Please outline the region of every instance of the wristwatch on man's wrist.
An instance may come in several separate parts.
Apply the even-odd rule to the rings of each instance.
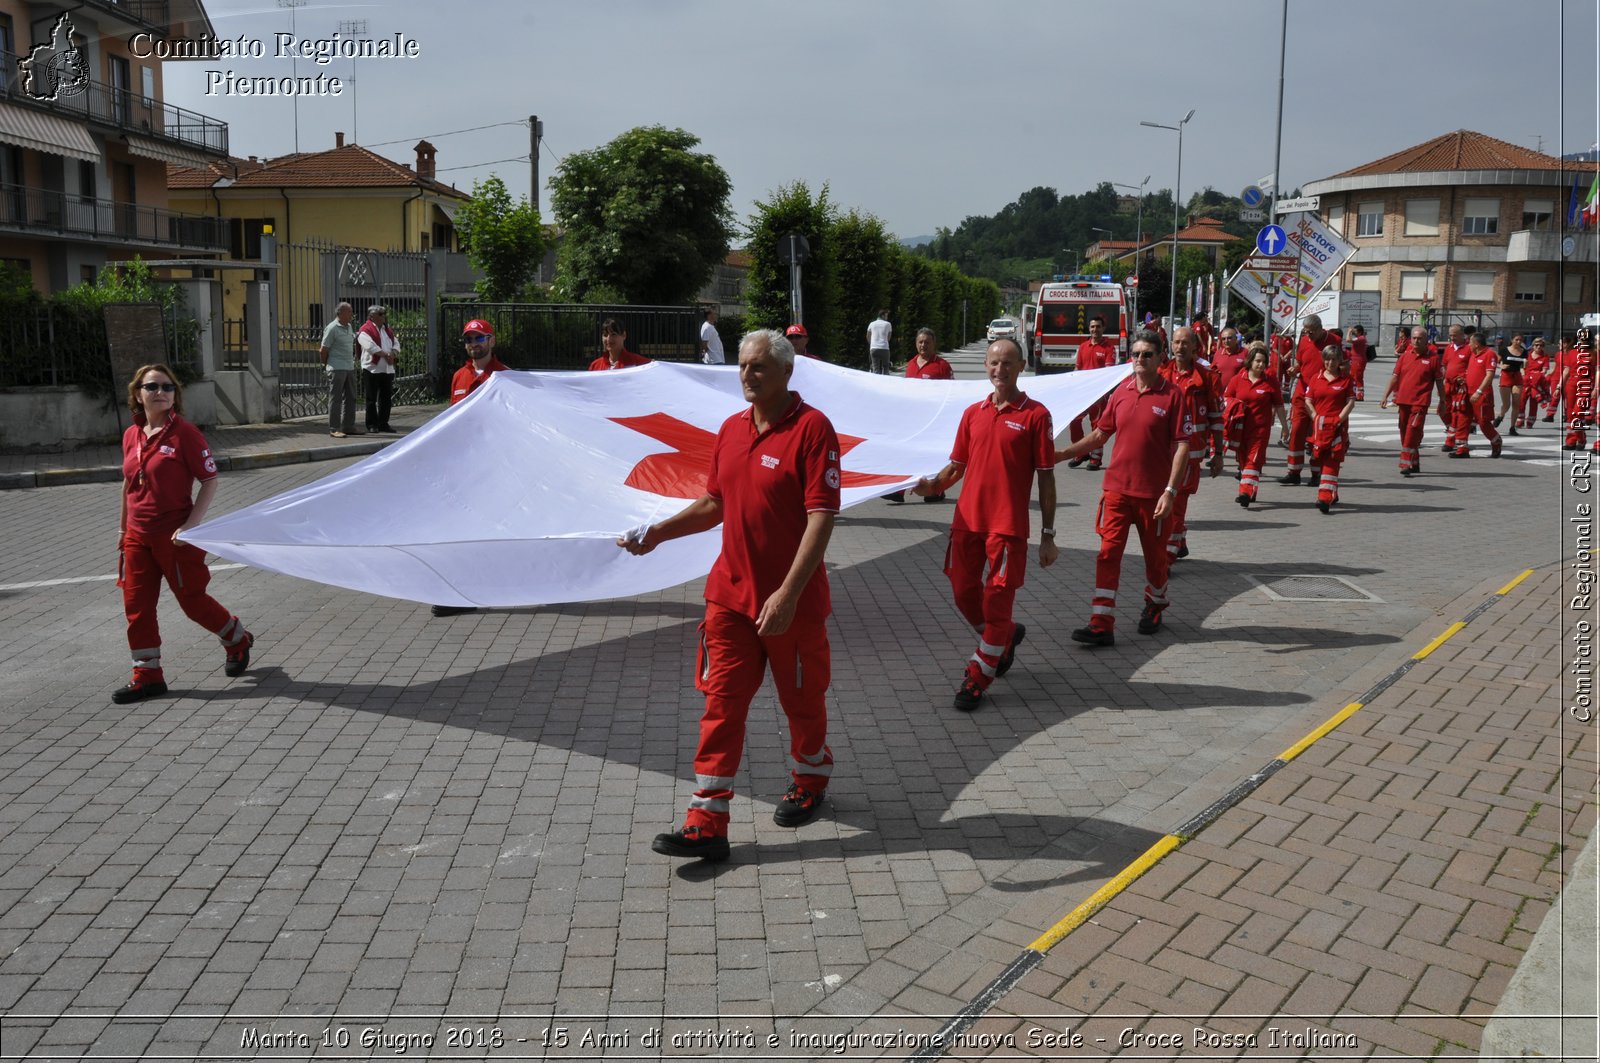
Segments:
[[[1052,527],[1045,527],[1040,530],[1041,537],[1055,538],[1055,529]]]

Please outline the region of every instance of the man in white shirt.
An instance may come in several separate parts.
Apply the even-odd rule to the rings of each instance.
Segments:
[[[715,326],[718,318],[718,308],[710,307],[705,310],[705,319],[701,327],[699,344],[702,361],[709,365],[725,365],[724,348],[719,334]]]
[[[872,373],[888,375],[891,370],[890,345],[892,327],[888,319],[888,309],[882,309],[875,320],[870,323],[867,330],[869,339],[869,369]]]
[[[368,319],[355,335],[361,354],[361,370],[366,399],[365,426],[367,432],[395,433],[389,423],[392,405],[392,394],[396,371],[396,361],[400,346],[397,336],[388,325],[386,307],[373,304],[368,311]]]

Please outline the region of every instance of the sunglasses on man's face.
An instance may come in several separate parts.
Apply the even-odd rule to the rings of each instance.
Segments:
[[[488,336],[477,334],[468,334],[465,338],[465,343],[469,345],[479,345],[487,342]]]
[[[169,382],[165,383],[149,382],[141,385],[142,389],[147,392],[152,393],[162,392],[167,393],[173,393],[177,390],[177,385]]]
[[[1152,351],[1145,351],[1143,352],[1135,351],[1131,353],[1131,357],[1135,359],[1139,359],[1154,358],[1158,356],[1158,352]]]

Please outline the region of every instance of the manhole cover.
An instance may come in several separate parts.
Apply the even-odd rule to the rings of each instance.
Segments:
[[[1380,603],[1382,600],[1341,577],[1308,574],[1282,576],[1269,579],[1252,578],[1271,599],[1279,601],[1304,602],[1357,602]]]

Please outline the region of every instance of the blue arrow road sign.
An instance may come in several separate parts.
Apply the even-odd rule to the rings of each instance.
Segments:
[[[1281,226],[1274,224],[1269,224],[1259,230],[1256,240],[1256,247],[1259,253],[1270,256],[1280,255],[1287,243],[1286,234]]]

